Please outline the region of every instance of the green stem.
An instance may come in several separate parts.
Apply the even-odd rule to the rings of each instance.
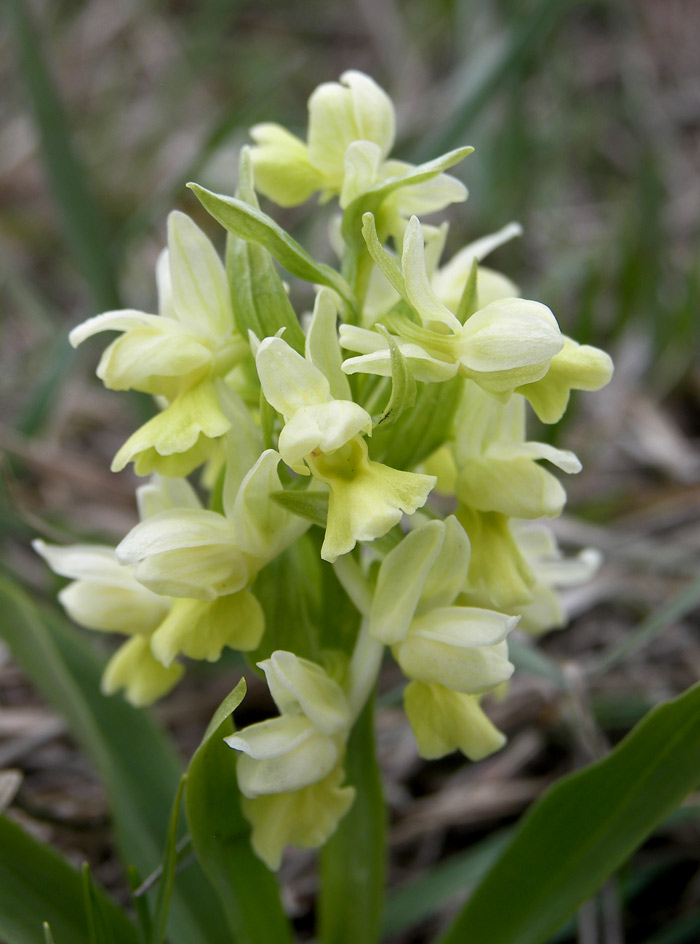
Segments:
[[[356,788],[357,794],[353,806],[323,850],[321,857],[321,887],[319,907],[320,941],[324,944],[375,944],[380,937],[384,889],[386,816],[380,774],[376,762],[373,731],[374,699],[369,698],[349,739],[346,763],[349,782]]]
[[[368,619],[364,619],[361,624],[359,634],[353,652],[350,665],[350,673],[348,700],[354,718],[358,717],[375,687],[381,664],[384,648],[383,644],[370,635]]]

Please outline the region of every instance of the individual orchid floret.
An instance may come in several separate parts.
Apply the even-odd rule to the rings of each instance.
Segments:
[[[550,630],[564,627],[567,622],[567,616],[558,591],[566,588],[579,586],[591,580],[602,564],[602,554],[596,548],[584,548],[574,557],[565,557],[558,545],[555,535],[546,524],[521,521],[512,521],[511,528],[517,545],[527,562],[535,578],[535,582],[531,588],[532,601],[520,609],[522,616],[518,628],[532,635],[539,635]]]
[[[167,406],[131,436],[114,458],[112,469],[117,472],[133,461],[137,474],[146,475],[155,470],[168,475],[183,476],[209,458],[213,442],[232,427],[222,403],[222,380],[247,353],[247,346],[236,332],[225,270],[212,244],[191,219],[181,212],[172,212],[168,219],[168,249],[161,254],[156,269],[160,313],[155,315],[129,309],[103,313],[76,327],[69,336],[73,347],[102,331],[119,331],[122,335],[109,345],[102,356],[96,372],[108,388],[118,390],[135,389],[161,398]]]
[[[495,512],[518,518],[554,517],[561,513],[566,501],[566,493],[558,479],[539,464],[539,460],[545,460],[567,473],[578,473],[582,466],[574,453],[543,443],[526,441],[525,399],[516,394],[506,403],[500,403],[473,384],[468,384],[465,388],[455,423],[455,457],[457,469],[456,493],[462,503],[480,511]]]
[[[63,548],[36,541],[35,548],[55,572],[74,580],[60,592],[59,598],[71,618],[87,628],[124,634],[130,637],[116,652],[105,669],[102,686],[106,695],[124,687],[127,699],[134,704],[147,704],[167,693],[181,677],[184,668],[174,660],[180,654],[196,659],[217,660],[225,646],[245,651],[257,648],[264,630],[264,616],[259,602],[248,589],[210,600],[191,598],[173,598],[161,587],[159,593],[136,579],[134,565],[121,563],[112,547],[81,545]],[[152,480],[137,490],[137,502],[142,524],[157,518],[195,515],[204,512],[196,494],[187,481],[154,476]]]
[[[260,569],[292,543],[308,528],[308,524],[273,501],[271,494],[282,489],[277,470],[280,456],[273,450],[265,450],[234,491],[228,481],[224,489],[224,514],[200,508],[179,508],[161,511],[136,526],[118,546],[117,555],[121,563],[133,565],[135,578],[155,592],[181,598],[209,601],[243,592],[252,583]]]
[[[386,158],[395,140],[395,117],[392,102],[383,90],[369,77],[358,71],[349,71],[342,74],[340,83],[324,83],[317,88],[309,99],[308,144],[303,142],[277,124],[261,124],[251,128],[251,135],[257,144],[251,150],[257,190],[282,206],[293,206],[306,200],[314,191],[321,190],[323,200],[341,193],[345,174],[345,154],[352,142],[363,141],[377,146],[381,159]]]
[[[508,662],[505,637],[518,620],[494,611],[454,605],[466,583],[471,548],[466,534],[454,515],[443,521],[432,521],[409,533],[398,546],[387,554],[380,568],[370,614],[370,632],[378,640],[391,646],[398,663],[409,677],[428,683],[435,682],[464,693],[477,694],[488,690],[509,678],[514,667]]]
[[[429,281],[425,264],[423,236],[419,220],[413,216],[405,232],[401,265],[379,243],[372,215],[366,214],[364,232],[370,253],[395,288],[419,319],[419,324],[402,315],[385,320],[385,324],[397,337],[397,342],[417,381],[444,381],[458,373],[473,380],[489,393],[504,400],[519,386],[539,380],[547,373],[552,358],[563,348],[564,342],[556,320],[549,309],[541,303],[514,298],[500,298],[470,315],[464,324],[437,297]],[[343,363],[345,373],[363,372],[389,376],[391,372],[390,348],[386,339],[376,332],[345,324],[340,331],[341,346],[361,353]]]
[[[455,517],[451,516],[444,521],[432,521],[409,533],[398,546],[386,556],[380,567],[370,613],[370,633],[389,646],[406,676],[422,685],[410,690],[424,699],[443,690],[467,696],[478,696],[491,690],[512,676],[513,667],[508,658],[506,636],[517,622],[517,618],[487,609],[459,605],[458,599],[467,581],[470,553],[469,539]],[[431,742],[431,715],[426,715],[421,724],[419,740],[421,751],[435,757],[468,743],[472,735],[469,730],[470,718],[479,716],[478,702],[444,696],[454,709],[447,725],[454,727],[462,717],[461,735],[444,751],[445,736],[438,724]],[[413,725],[419,714],[412,709],[409,717]],[[459,711],[454,707],[463,703],[467,706]]]
[[[498,231],[476,240],[464,247],[442,266],[438,265],[447,237],[447,224],[434,228],[422,223],[426,272],[437,299],[457,316],[469,278],[475,278],[473,305],[473,310],[479,310],[500,299],[519,297],[520,292],[517,286],[503,274],[481,264],[482,260],[499,247],[522,233],[522,229],[518,223],[509,223]],[[363,327],[369,327],[382,319],[402,298],[378,266],[371,273],[363,311]],[[471,272],[476,261],[477,265],[476,273]]]
[[[123,687],[129,702],[138,706],[147,704],[163,696],[177,684],[183,672],[182,665],[163,666],[151,653],[150,642],[154,632],[168,614],[172,600],[149,591],[135,579],[131,568],[120,565],[112,547],[97,545],[52,546],[35,539],[33,547],[56,573],[73,581],[59,593],[59,599],[71,619],[85,628],[106,632],[116,632],[130,637],[116,652],[107,664],[102,681],[102,691],[109,695]]]
[[[396,470],[370,459],[363,434],[372,434],[372,417],[350,398],[346,379],[328,352],[329,345],[337,346],[334,326],[332,336],[315,351],[312,339],[307,345],[307,358],[298,354],[280,337],[266,338],[258,345],[256,363],[264,396],[273,408],[284,417],[285,423],[279,437],[279,453],[291,468],[301,474],[311,474],[330,489],[326,533],[321,555],[325,560],[332,561],[351,550],[358,541],[370,541],[384,534],[400,521],[402,514],[411,514],[424,504],[435,481],[434,477]],[[320,329],[323,319],[318,313],[309,335],[311,340]],[[334,384],[311,358],[322,358]],[[330,310],[317,303],[317,312],[327,311],[330,319]],[[348,397],[335,398],[333,390]]]
[[[280,712],[279,717],[254,724],[225,739],[229,746],[240,752],[237,767],[239,785],[243,798],[243,811],[253,827],[252,842],[256,853],[273,869],[278,869],[284,848],[289,844],[302,848],[317,848],[328,839],[353,802],[355,790],[351,787],[340,787],[344,776],[342,765],[346,742],[353,719],[349,704],[341,686],[318,665],[287,651],[278,650],[259,665],[265,673],[272,696]]]
[[[348,71],[341,76],[341,81],[321,84],[310,97],[307,144],[276,123],[264,123],[251,128],[251,135],[256,143],[250,150],[257,190],[281,206],[293,206],[303,202],[319,190],[322,202],[337,196],[343,209],[368,193],[383,190],[379,199],[381,220],[387,233],[400,232],[402,219],[414,213],[429,214],[466,199],[468,191],[459,180],[441,171],[459,161],[473,149],[468,148],[446,155],[442,161],[416,167],[404,162],[387,159],[395,139],[395,116],[392,102],[383,90],[369,77],[358,71]]]

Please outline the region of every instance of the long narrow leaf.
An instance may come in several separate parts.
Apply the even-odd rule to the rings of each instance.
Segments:
[[[442,940],[441,944],[461,944],[464,940],[487,941],[491,944],[541,944],[602,884],[700,781],[700,683],[678,698],[653,710],[605,759],[560,781],[535,804],[516,832],[515,837]]]
[[[233,731],[230,715],[246,693],[243,679],[217,711],[200,746],[194,754],[188,770],[185,796],[187,817],[194,847],[208,876],[220,895],[232,933],[229,938],[221,939],[221,944],[235,939],[236,944],[292,944],[291,928],[282,910],[279,892],[274,876],[254,854],[250,842],[250,827],[241,813],[235,769],[235,754],[222,739]]]
[[[119,848],[126,865],[134,864],[142,874],[149,875],[161,860],[170,807],[183,771],[174,748],[148,712],[132,708],[121,697],[107,698],[99,691],[103,664],[83,638],[63,620],[53,614],[44,616],[22,591],[8,581],[0,580],[0,636],[6,640],[15,658],[39,690],[65,718],[77,740],[100,773],[108,789]],[[173,944],[225,941],[225,920],[217,899],[196,862],[176,885],[171,910],[170,938]]]
[[[105,224],[86,183],[87,175],[74,149],[68,124],[55,86],[43,57],[39,35],[32,20],[27,0],[8,0],[7,8],[14,28],[15,41],[30,102],[41,139],[43,156],[53,195],[60,211],[65,231],[72,248],[75,260],[92,292],[96,305],[103,309],[113,309],[119,307],[116,281],[112,266]]]
[[[231,233],[245,240],[261,244],[293,275],[308,281],[332,287],[350,307],[354,309],[355,301],[352,292],[344,279],[336,270],[315,260],[271,218],[259,210],[236,198],[211,192],[194,183],[188,183],[189,187],[208,212]]]
[[[162,871],[158,888],[158,895],[153,922],[153,929],[152,940],[153,944],[164,944],[169,909],[173,891],[177,858],[177,838],[185,779],[184,774],[180,781],[171,810],[164,853]]]
[[[269,252],[262,246],[229,234],[227,242],[226,265],[236,321],[239,331],[247,338],[247,330],[252,330],[259,339],[275,335],[282,325],[286,328],[284,338],[296,351],[303,354],[305,338]]]
[[[47,939],[44,924],[50,924],[49,936],[53,933],[57,944],[90,944],[90,940],[84,905],[82,876],[49,847],[40,843],[6,817],[0,817],[0,939],[15,944],[44,944]],[[114,944],[138,944],[138,935],[123,911],[100,889],[92,885],[92,903],[99,908],[102,925],[107,928]]]

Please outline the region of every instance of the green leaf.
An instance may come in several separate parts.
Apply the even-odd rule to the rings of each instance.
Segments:
[[[189,187],[205,208],[230,233],[248,242],[258,243],[267,249],[278,262],[292,274],[309,282],[325,285],[335,290],[353,311],[355,307],[355,300],[349,285],[336,270],[315,260],[269,216],[239,199],[211,192],[194,183],[187,183]]]
[[[23,0],[10,0],[7,7],[13,28],[24,80],[41,141],[42,154],[52,193],[60,212],[64,228],[76,262],[92,292],[96,305],[102,309],[119,308],[118,293],[110,256],[110,248],[105,223],[86,182],[87,174],[73,146],[72,135],[60,99],[57,87],[51,76],[43,55],[40,39],[31,15],[30,4]]]
[[[376,428],[368,442],[370,457],[396,468],[409,470],[425,459],[449,438],[455,413],[461,393],[463,380],[458,376],[442,383],[417,383],[417,393],[415,405],[400,416],[396,423],[386,430],[382,427]]]
[[[241,703],[247,691],[247,684],[245,678],[241,678],[235,687],[224,699],[218,707],[211,719],[203,737],[200,747],[203,747],[206,743],[232,715],[235,710]]]
[[[457,307],[456,316],[463,325],[476,310],[476,306],[478,303],[478,292],[477,288],[478,274],[478,260],[474,259],[472,263],[468,277]]]
[[[55,934],[58,944],[90,944],[91,940],[85,915],[82,878],[80,874],[52,849],[37,841],[11,820],[4,816],[0,818],[0,938],[10,944],[44,944]],[[93,900],[99,908],[103,926],[108,928],[114,944],[139,944],[136,931],[122,910],[99,888],[93,885]],[[109,937],[99,943],[107,944]]]
[[[406,360],[395,340],[383,326],[378,325],[377,330],[384,336],[388,343],[390,352],[392,386],[390,398],[385,408],[374,424],[374,428],[381,426],[385,429],[394,424],[403,413],[414,405],[416,397],[416,382],[408,367]]]
[[[235,768],[236,755],[222,739],[233,731],[230,715],[245,694],[245,683],[242,679],[214,715],[203,740],[193,757],[188,770],[185,799],[187,817],[195,851],[213,885],[219,894],[236,944],[292,944],[291,928],[282,910],[278,886],[274,876],[253,852],[250,842],[250,828],[241,811]]]
[[[116,944],[110,923],[110,916],[106,914],[96,886],[91,874],[88,863],[83,863],[82,872],[82,879],[84,906],[88,925],[90,944]]]
[[[271,492],[272,499],[293,513],[308,520],[325,529],[327,523],[327,519],[329,498],[328,493],[308,490],[289,489],[289,490]]]
[[[374,215],[368,212],[362,216],[362,233],[370,255],[397,293],[406,301],[406,287],[402,269],[399,260],[385,249],[378,236]]]
[[[491,944],[541,944],[600,886],[700,782],[700,683],[678,698],[653,710],[605,759],[567,777],[548,790],[524,817],[510,845],[487,875],[440,943],[459,944],[466,940],[487,941]]]
[[[153,921],[153,929],[152,944],[163,944],[165,939],[169,908],[172,896],[177,860],[177,838],[185,779],[184,774],[181,779],[171,808],[161,873],[158,888],[158,896]]]
[[[243,337],[247,338],[249,329],[253,331],[259,339],[275,335],[281,328],[285,328],[284,339],[299,353],[304,354],[305,338],[270,253],[261,245],[229,233],[226,254],[226,266],[236,324]],[[247,149],[243,149],[239,165],[239,193],[242,201],[251,209],[259,211],[252,183],[250,160]]]
[[[145,895],[136,895],[135,893],[142,883],[141,877],[139,871],[132,865],[127,868],[127,878],[132,896],[132,903],[135,913],[137,921],[139,936],[139,944],[149,944],[152,936],[152,922],[148,902]]]
[[[134,864],[142,874],[149,875],[160,862],[168,823],[168,813],[182,773],[180,761],[174,748],[148,711],[133,708],[120,697],[107,698],[99,691],[103,662],[77,631],[56,615],[38,610],[21,590],[6,580],[0,580],[0,636],[7,642],[15,658],[38,689],[65,718],[79,744],[95,765],[106,785],[113,814],[118,847],[126,865]],[[192,940],[207,942],[225,940],[222,930],[226,925],[219,903],[196,862],[192,864],[175,888],[171,909],[170,940],[175,944],[191,944]]]
[[[355,787],[357,792],[353,805],[323,849],[321,855],[321,886],[319,906],[320,938],[322,944],[375,944],[380,936],[384,895],[386,814],[380,773],[376,762],[373,727],[374,717],[374,699],[370,698],[350,735],[346,760],[347,782]]]

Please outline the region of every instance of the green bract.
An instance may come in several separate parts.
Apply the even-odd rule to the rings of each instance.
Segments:
[[[161,697],[177,683],[189,659],[216,661],[226,646],[246,653],[262,670],[280,715],[233,732],[223,716],[216,721],[218,743],[197,753],[192,797],[207,797],[206,769],[226,770],[222,783],[237,783],[233,832],[247,844],[248,821],[254,851],[275,870],[287,845],[319,847],[346,821],[331,845],[346,850],[356,828],[359,846],[383,835],[381,795],[371,753],[362,753],[371,732],[372,694],[386,648],[408,679],[403,702],[422,757],[435,758],[458,749],[474,761],[500,748],[505,738],[489,719],[482,702],[511,678],[507,636],[517,628],[536,634],[566,622],[556,589],[588,579],[601,560],[593,550],[566,561],[542,519],[559,515],[567,499],[562,484],[543,462],[569,474],[581,469],[574,453],[526,438],[527,410],[549,424],[562,417],[572,389],[596,390],[609,381],[613,365],[605,353],[565,337],[547,305],[522,298],[511,279],[481,264],[484,257],[521,231],[512,223],[470,243],[441,264],[448,226],[425,223],[422,217],[467,198],[465,185],[445,172],[473,151],[465,146],[417,167],[391,157],[396,132],[393,104],[372,79],[354,70],[312,93],[306,142],[275,123],[252,128],[253,146],[242,152],[235,196],[190,186],[205,208],[229,233],[225,264],[203,231],[181,212],[168,217],[168,246],[158,261],[159,314],[117,310],[91,318],[70,333],[74,346],[103,331],[120,332],[103,353],[96,373],[111,390],[139,390],[155,397],[159,411],[118,450],[115,471],[132,461],[138,475],[156,474],[138,489],[140,520],[117,546],[35,547],[55,572],[73,581],[59,595],[68,614],[84,627],[128,636],[106,667],[102,687],[140,705]],[[257,192],[282,206],[293,206],[316,194],[339,203],[331,242],[341,258],[337,269],[315,259],[258,205]],[[195,845],[213,856],[206,866],[219,884],[232,859],[200,825],[221,820],[192,799]],[[316,287],[313,311],[296,316],[276,264]],[[201,469],[196,488],[183,477]]]

